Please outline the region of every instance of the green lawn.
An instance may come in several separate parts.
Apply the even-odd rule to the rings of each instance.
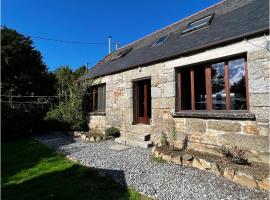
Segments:
[[[100,200],[104,199],[108,200],[119,199],[147,199],[135,191],[119,184],[109,177],[106,177],[98,175],[97,170],[82,166],[77,163],[69,161],[62,155],[56,153],[47,147],[32,139],[25,139],[16,141],[2,143],[2,171],[1,184],[2,194],[2,198],[6,200],[30,200],[61,199],[65,200],[70,199],[81,199],[85,200],[92,199],[96,199]],[[120,175],[124,175],[121,171],[117,171]]]

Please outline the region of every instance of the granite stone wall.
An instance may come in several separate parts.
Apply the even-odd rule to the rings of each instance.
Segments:
[[[151,135],[151,140],[156,144],[160,143],[160,138],[164,133],[170,142],[172,132],[176,130],[181,141],[181,134],[187,135],[188,141],[188,148],[204,151],[215,154],[220,154],[220,147],[225,145],[230,146],[237,146],[246,150],[249,155],[250,159],[259,162],[268,162],[267,157],[269,154],[269,113],[270,109],[269,96],[270,85],[269,76],[269,52],[261,48],[244,41],[217,48],[208,50],[203,52],[148,66],[141,67],[115,74],[106,76],[100,79],[100,82],[106,83],[106,116],[90,116],[89,127],[102,130],[113,126],[119,128],[123,133],[136,132],[139,128],[138,124],[134,130],[133,119],[133,104],[132,100],[133,93],[132,89],[133,81],[146,78],[151,78],[152,115],[151,122],[147,129]],[[256,115],[254,120],[248,119],[211,119],[183,117],[179,118],[172,117],[175,110],[175,68],[190,64],[195,64],[204,61],[235,55],[241,53],[246,53],[247,58],[250,107],[250,112]],[[261,46],[265,44],[265,37],[258,37],[249,41],[254,44]]]

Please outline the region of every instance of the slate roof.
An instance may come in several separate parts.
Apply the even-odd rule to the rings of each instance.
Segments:
[[[108,55],[101,61],[91,68],[88,74],[84,75],[80,80],[90,78],[103,76],[131,69],[139,66],[143,66],[183,55],[189,54],[212,47],[260,34],[269,33],[269,0],[226,0],[199,12],[151,34],[143,38],[131,43],[116,51]],[[182,31],[187,27],[188,23],[193,22],[212,13],[216,13],[210,25],[206,27],[190,33],[182,35]],[[164,44],[154,47],[152,45],[157,39],[168,34],[170,35]],[[121,52],[122,52],[132,47],[132,50],[122,57],[110,60]]]

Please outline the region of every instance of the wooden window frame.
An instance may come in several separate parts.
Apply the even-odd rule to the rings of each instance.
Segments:
[[[90,113],[97,113],[95,112],[105,113],[106,109],[106,85],[104,82],[103,84],[95,85],[91,86],[89,89],[90,105]],[[104,107],[102,110],[98,110],[98,101],[96,105],[96,100],[98,100],[98,88],[100,87],[104,87],[104,99],[105,97],[104,102],[105,102]]]
[[[233,57],[222,59],[212,62],[208,62],[208,64],[198,64],[198,67],[205,67],[205,74],[206,94],[207,98],[206,99],[206,111],[209,112],[213,111],[212,106],[212,89],[211,70],[211,66],[213,63],[220,62],[224,62],[225,64],[225,78],[226,100],[226,110],[216,110],[214,111],[221,112],[241,112],[245,111],[249,112],[250,110],[249,96],[248,79],[248,71],[247,60],[246,56],[241,56]],[[244,59],[245,80],[246,96],[246,110],[231,110],[230,108],[231,104],[230,93],[229,67],[229,61],[238,59],[242,59],[240,58]],[[191,101],[191,110],[183,110],[182,108],[181,99],[182,95],[181,86],[181,68],[177,68],[176,71],[176,82],[177,80],[176,87],[176,112],[180,112],[183,111],[187,112],[202,111],[200,110],[196,110],[195,107],[195,93],[196,87],[195,89],[194,72],[194,65],[193,65],[189,67],[190,71],[190,79]]]

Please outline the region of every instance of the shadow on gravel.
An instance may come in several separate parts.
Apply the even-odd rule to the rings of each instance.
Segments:
[[[41,200],[54,199],[64,200],[71,199],[81,199],[85,200],[90,199],[103,200],[112,199],[130,199],[130,192],[127,187],[125,179],[124,172],[119,170],[93,169],[88,168],[80,165],[74,165],[66,170],[45,174],[37,177],[23,182],[19,184],[14,184],[6,186],[2,188],[2,195],[3,199],[10,200],[15,200],[19,199],[22,200],[37,199]],[[111,175],[118,178],[118,180],[121,180],[121,186],[110,177],[106,176],[100,176],[100,174],[107,175]]]

